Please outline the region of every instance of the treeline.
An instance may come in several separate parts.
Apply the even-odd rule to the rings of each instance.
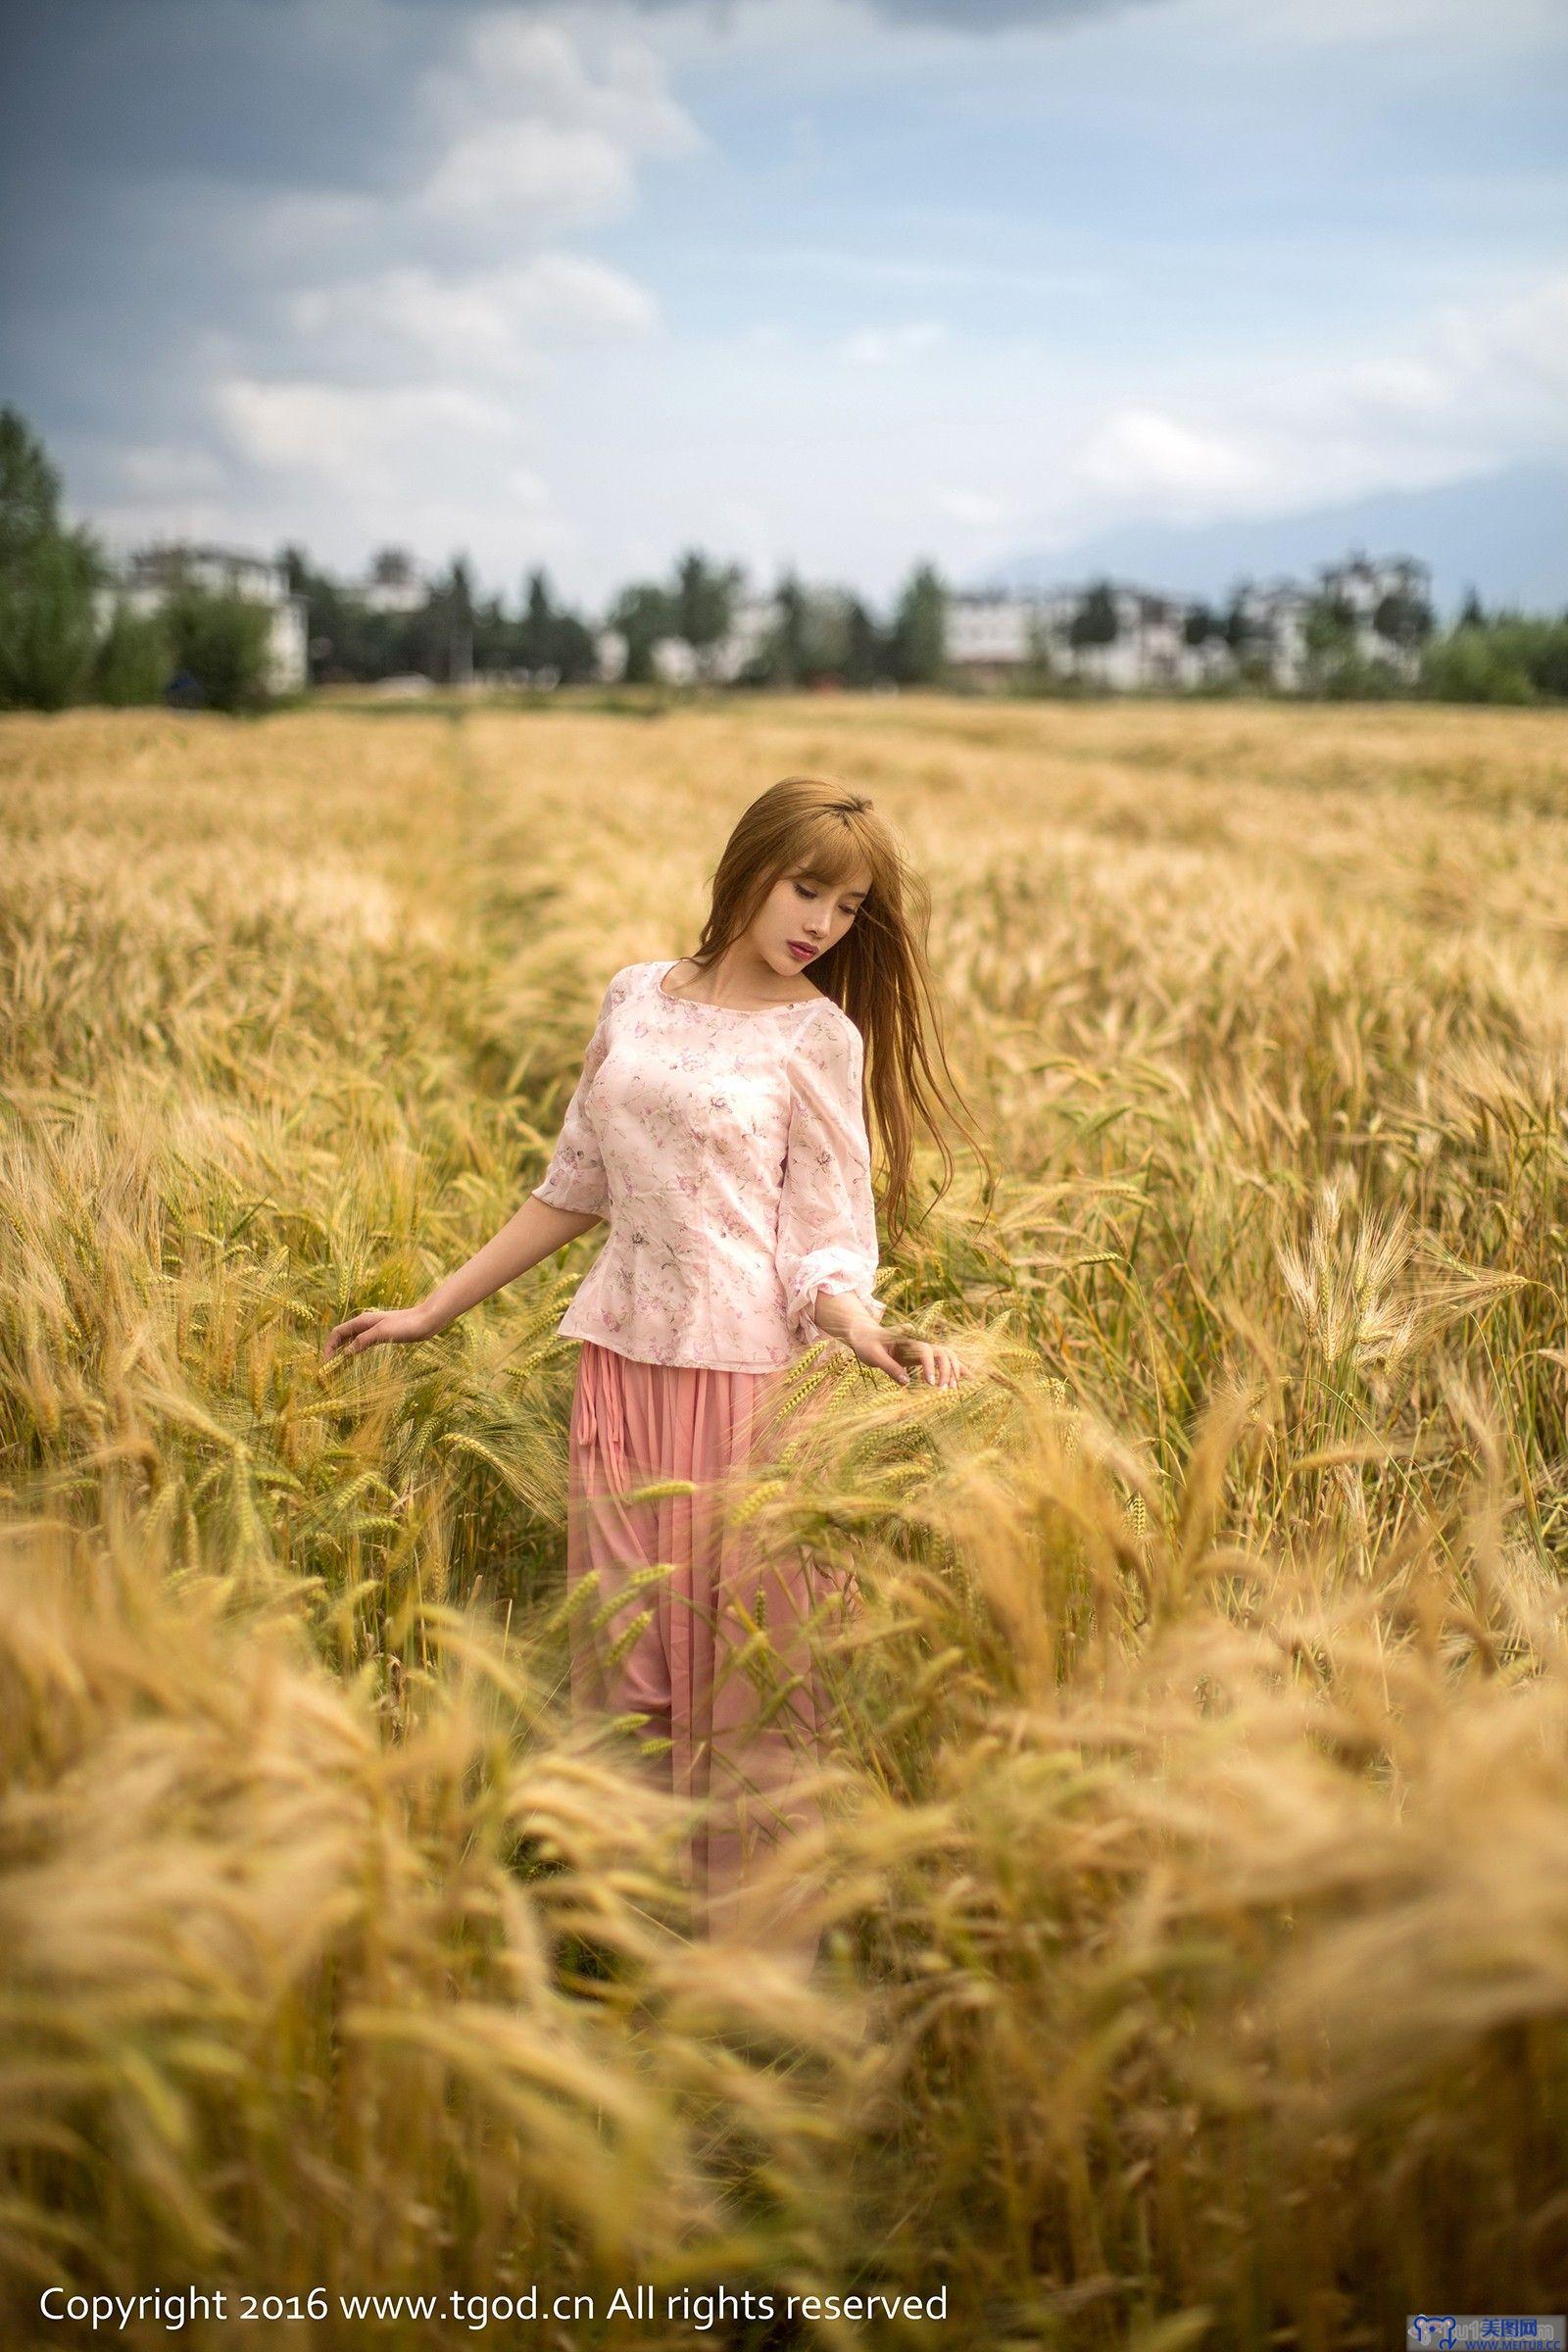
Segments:
[[[951,686],[963,683],[947,662],[947,589],[933,565],[916,564],[884,622],[852,591],[811,586],[790,571],[766,598],[748,597],[741,569],[689,550],[664,580],[638,580],[619,591],[599,625],[556,600],[544,569],[529,572],[514,609],[501,595],[480,596],[463,557],[427,583],[396,549],[382,551],[367,586],[336,581],[296,546],[277,559],[289,591],[305,608],[307,683],[368,685],[408,674],[442,683],[580,687],[606,675],[601,637],[607,629],[620,641],[613,672],[625,684],[691,683],[746,688]],[[20,413],[0,407],[0,708],[60,709],[75,703],[190,703],[226,710],[259,710],[274,700],[270,643],[274,613],[266,604],[179,579],[147,611],[121,594],[110,561],[89,529],[63,520],[61,477]],[[1377,613],[1379,635],[1410,652],[1409,675],[1357,652],[1352,614],[1325,602],[1308,622],[1308,692],[1345,699],[1401,696],[1461,702],[1528,704],[1568,698],[1568,612],[1555,617],[1484,611],[1473,594],[1450,631],[1439,634],[1425,606]],[[1198,692],[1269,693],[1268,654],[1250,646],[1241,601],[1223,613],[1193,606],[1184,627],[1189,645],[1221,636],[1236,658],[1232,675]],[[1086,593],[1069,633],[1074,650],[1114,642],[1117,620],[1110,582]],[[1043,656],[1016,678],[1011,691],[1035,695],[1094,693],[1095,685]]]
[[[477,598],[468,564],[461,558],[428,586],[420,605],[407,612],[377,610],[372,598],[413,578],[412,558],[389,546],[373,560],[368,585],[346,585],[316,569],[303,550],[291,546],[282,555],[291,590],[307,604],[311,679],[318,684],[370,683],[411,673],[448,684],[479,679],[553,687],[582,684],[603,675],[600,635],[609,631],[622,642],[617,681],[637,685],[670,678],[669,649],[681,649],[688,665],[675,681],[759,686],[937,684],[943,675],[946,589],[932,565],[917,564],[885,625],[850,591],[814,588],[789,573],[766,600],[774,616],[737,660],[732,637],[748,599],[742,569],[711,563],[698,550],[683,555],[666,579],[633,582],[612,599],[598,628],[555,598],[545,569],[530,572],[514,611],[501,595]]]
[[[608,624],[624,642],[626,682],[645,683],[660,675],[660,648],[673,644],[688,648],[696,681],[789,689],[823,684],[864,689],[878,685],[938,685],[944,679],[947,589],[933,565],[915,564],[883,622],[854,591],[811,585],[788,570],[765,601],[772,616],[737,648],[732,637],[745,587],[738,567],[713,565],[695,550],[682,558],[668,582],[637,582],[623,590],[609,608]]]
[[[477,676],[571,685],[592,681],[600,672],[595,632],[585,619],[554,602],[546,571],[537,568],[527,578],[515,612],[509,612],[503,596],[479,597],[466,560],[457,557],[442,576],[422,586],[419,602],[410,611],[377,610],[359,586],[346,584],[316,568],[304,549],[290,545],[280,556],[289,590],[306,605],[310,680],[318,685],[367,684],[413,673],[440,683],[463,684]],[[370,576],[389,587],[413,576],[412,560],[389,548],[377,558]]]
[[[809,585],[789,572],[765,601],[773,616],[736,658],[736,617],[751,602],[739,567],[714,564],[696,550],[686,553],[666,579],[632,583],[612,601],[603,622],[625,646],[620,681],[640,686],[667,677],[670,646],[686,650],[692,683],[766,688],[959,685],[946,655],[947,585],[929,563],[914,566],[885,624],[852,592]],[[602,675],[598,629],[554,598],[544,569],[530,573],[514,613],[501,596],[478,599],[463,559],[428,586],[422,606],[407,613],[368,609],[362,594],[314,569],[301,550],[282,555],[292,591],[307,599],[313,683],[370,683],[413,672],[444,684],[477,680],[555,687],[591,683]],[[1318,600],[1306,624],[1306,693],[1325,699],[1422,699],[1523,704],[1568,698],[1568,619],[1502,610],[1488,614],[1472,592],[1451,631],[1439,633],[1429,609],[1413,598],[1387,597],[1373,615],[1378,638],[1416,657],[1413,674],[1359,649],[1354,613],[1332,596]],[[1228,607],[1192,606],[1182,631],[1189,646],[1220,639],[1235,660],[1230,674],[1195,692],[1247,695],[1273,692],[1270,658],[1239,591]],[[1068,632],[1074,651],[1113,644],[1118,626],[1111,582],[1090,586]],[[1022,695],[1081,695],[1103,690],[1042,654],[1014,682]],[[411,573],[411,560],[389,547],[375,561],[388,579]]]
[[[268,701],[269,610],[251,600],[181,587],[153,612],[138,612],[115,592],[114,569],[100,542],[86,527],[64,522],[60,475],[19,412],[0,407],[0,708],[58,710],[85,701],[120,706],[181,700],[230,710],[262,708]]]
[[[1452,631],[1431,643],[1424,655],[1420,681],[1423,691],[1434,699],[1467,703],[1526,704],[1568,699],[1568,612],[1556,619],[1503,610],[1488,615],[1472,595]]]

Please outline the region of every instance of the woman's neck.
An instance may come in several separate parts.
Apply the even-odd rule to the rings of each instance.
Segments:
[[[791,993],[781,988],[778,976],[760,955],[730,946],[710,967],[698,967],[691,958],[678,958],[665,977],[667,995],[684,997],[727,1010],[762,1010],[778,1004],[807,1002],[822,993],[807,982]]]

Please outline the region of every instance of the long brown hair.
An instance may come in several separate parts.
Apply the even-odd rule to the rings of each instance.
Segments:
[[[773,784],[747,808],[735,825],[712,876],[710,907],[692,961],[706,970],[743,934],[781,876],[796,873],[831,891],[863,866],[873,877],[849,931],[811,964],[811,980],[853,1019],[864,1042],[865,1084],[883,1151],[882,1203],[890,1246],[896,1244],[907,1228],[913,1130],[916,1119],[935,1141],[944,1168],[932,1204],[951,1187],[956,1166],[939,1119],[945,1108],[972,1145],[984,1169],[988,1202],[995,1174],[948,1063],[927,953],[931,894],[868,797],[811,776],[788,776]]]

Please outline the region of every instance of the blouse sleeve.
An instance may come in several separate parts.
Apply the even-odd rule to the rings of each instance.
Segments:
[[[606,1166],[588,1107],[589,1089],[607,1051],[610,1013],[623,993],[625,974],[617,971],[607,988],[574,1090],[567,1105],[554,1152],[543,1180],[532,1195],[561,1209],[603,1217],[609,1214],[610,1195]]]
[[[799,1042],[790,1066],[791,1100],[775,1261],[784,1290],[789,1337],[804,1345],[822,1337],[811,1310],[817,1291],[853,1292],[869,1316],[880,1321],[887,1307],[870,1293],[879,1255],[868,1147],[861,1100],[864,1044],[854,1022],[825,1015],[810,1026]]]

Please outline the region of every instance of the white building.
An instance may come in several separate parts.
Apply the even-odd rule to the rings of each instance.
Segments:
[[[627,638],[621,631],[607,627],[596,631],[593,639],[598,678],[604,682],[616,682],[624,676],[629,652]]]
[[[273,693],[292,693],[304,687],[308,674],[308,631],[306,599],[290,594],[283,566],[247,553],[211,546],[172,544],[145,548],[132,556],[117,583],[99,595],[99,614],[102,622],[118,601],[141,614],[159,610],[182,586],[212,594],[239,596],[270,610],[268,685]]]
[[[946,658],[951,667],[977,675],[1003,676],[1019,673],[1043,660],[1057,676],[1076,676],[1114,690],[1148,690],[1187,683],[1183,631],[1189,606],[1179,600],[1117,584],[1108,589],[1114,633],[1102,643],[1075,645],[1074,627],[1091,590],[1088,585],[1036,592],[986,592],[950,596],[946,609]]]
[[[651,649],[651,662],[656,677],[665,684],[688,684],[694,682],[698,674],[697,657],[687,640],[673,635],[656,639]]]
[[[1185,601],[1121,585],[1111,591],[1117,633],[1109,644],[1077,649],[1079,672],[1128,691],[1168,689],[1181,683],[1184,626],[1190,607]]]
[[[704,665],[709,676],[720,683],[733,683],[761,655],[780,620],[780,610],[776,596],[749,594],[736,597],[731,607],[730,625],[724,637],[720,639]]]
[[[1017,594],[981,592],[950,594],[945,609],[945,658],[952,667],[972,669],[1020,669],[1035,658],[1042,599]]]
[[[1315,589],[1289,578],[1244,583],[1236,590],[1237,644],[1213,630],[1190,644],[1187,631],[1198,601],[1150,592],[1133,584],[1101,581],[1035,591],[995,590],[953,594],[947,601],[946,653],[950,668],[992,683],[1019,675],[1043,656],[1051,672],[1115,691],[1156,691],[1208,686],[1232,676],[1243,662],[1260,662],[1277,691],[1298,693],[1312,682],[1307,628],[1315,608],[1337,597],[1352,616],[1356,650],[1363,658],[1386,661],[1409,678],[1419,667],[1419,649],[1382,634],[1376,620],[1388,597],[1431,607],[1429,567],[1404,558],[1374,561],[1359,555],[1324,570]],[[1075,644],[1075,628],[1091,595],[1108,598],[1110,633],[1093,644]]]
[[[1235,671],[1235,657],[1223,634],[1214,633],[1203,637],[1195,643],[1184,642],[1180,658],[1179,680],[1184,689],[1201,688],[1219,683]]]
[[[1377,625],[1377,615],[1388,598],[1431,608],[1431,571],[1425,564],[1406,558],[1373,559],[1357,552],[1341,564],[1323,567],[1320,573],[1320,596],[1341,603],[1351,614],[1356,654],[1362,659],[1386,662],[1409,677],[1419,669],[1420,648],[1384,634]]]
[[[1305,683],[1307,661],[1306,625],[1313,600],[1310,593],[1296,582],[1283,578],[1267,583],[1246,582],[1237,592],[1236,607],[1242,620],[1246,651],[1264,660],[1271,683],[1286,693],[1297,691]]]
[[[672,634],[658,638],[651,647],[651,661],[655,675],[664,683],[685,685],[704,681],[732,685],[761,653],[780,616],[776,599],[763,596],[738,597],[732,609],[729,630],[711,647],[697,651],[686,639]],[[605,627],[594,636],[600,679],[612,682],[624,676],[628,653],[624,632]]]

